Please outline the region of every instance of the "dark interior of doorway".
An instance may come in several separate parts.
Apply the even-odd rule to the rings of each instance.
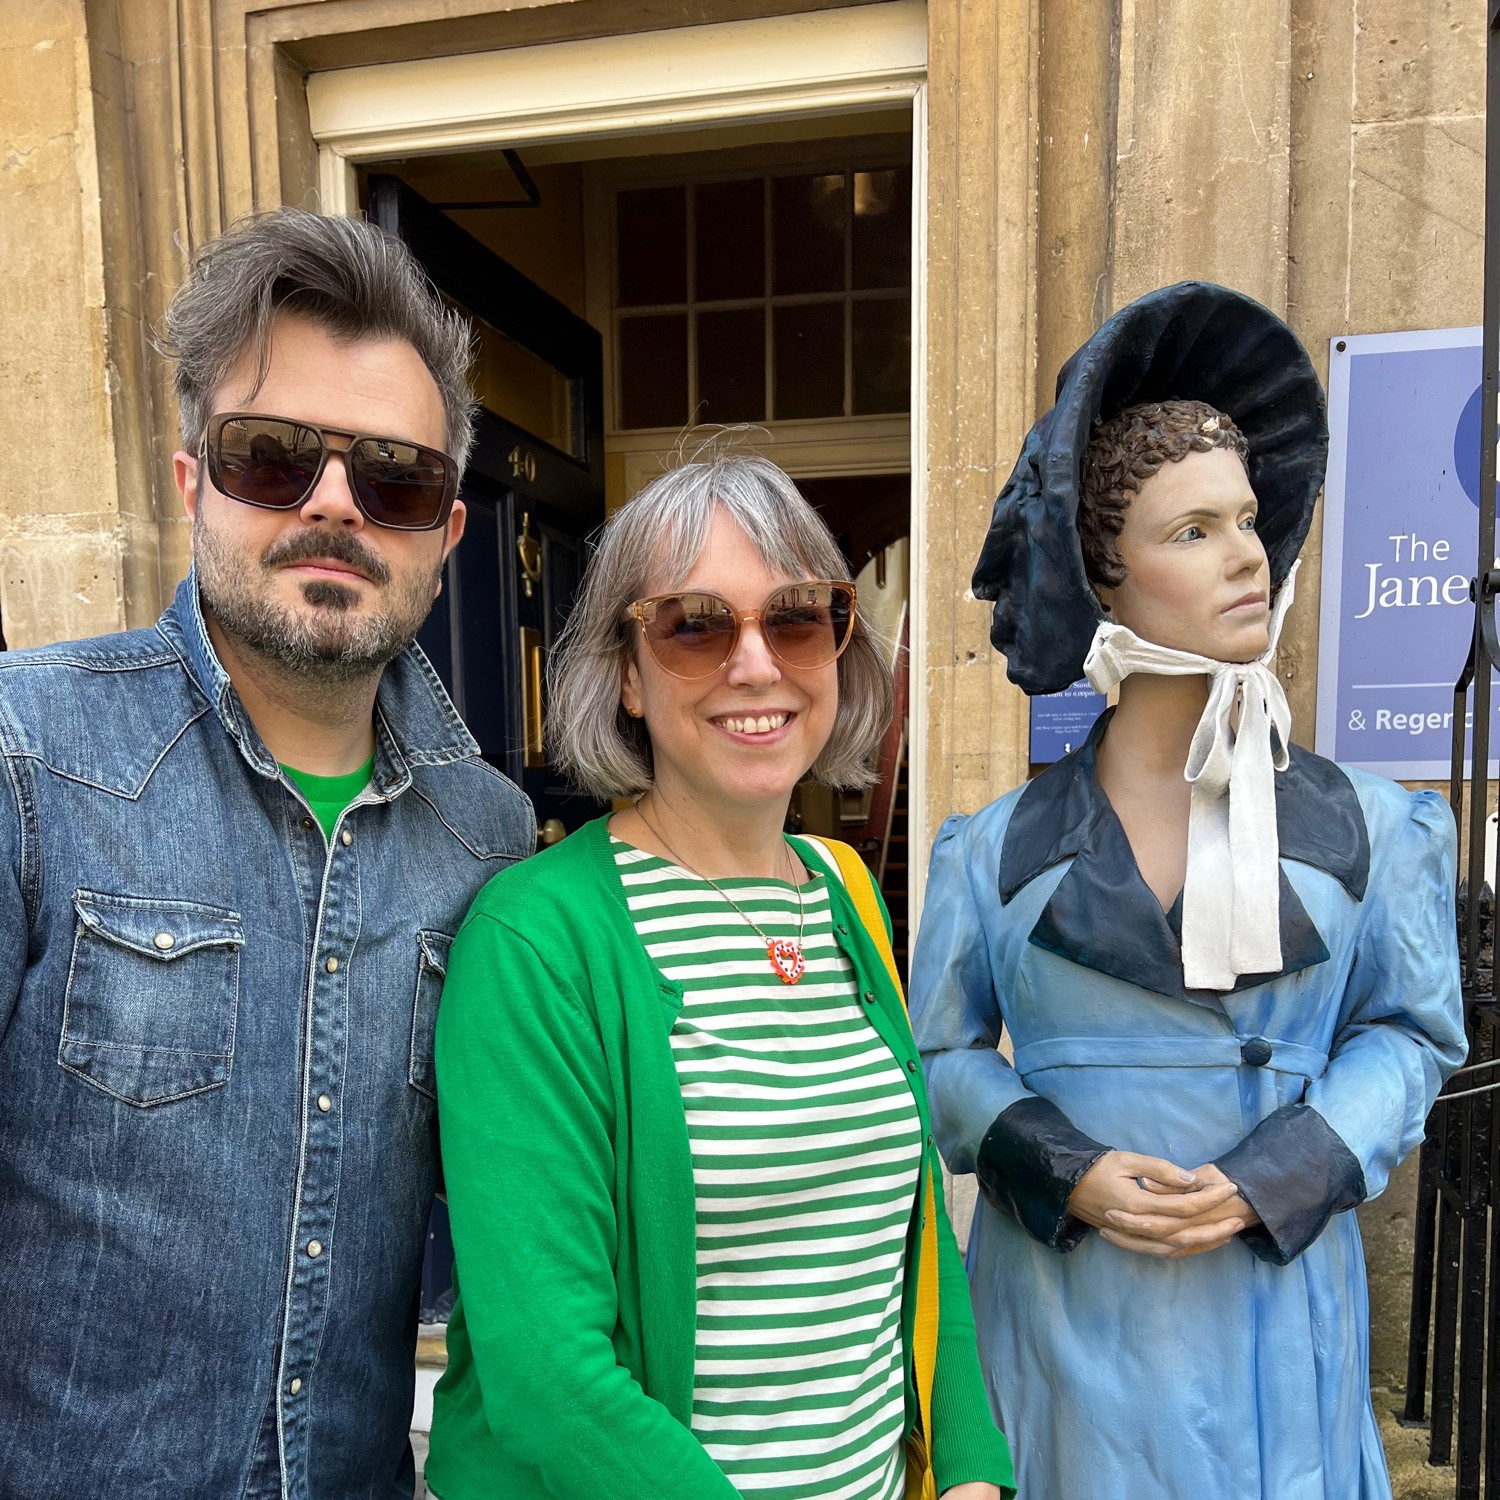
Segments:
[[[524,180],[509,152],[503,170],[477,156],[361,169],[361,192],[379,222],[380,199],[399,209],[389,228],[428,226],[432,253],[418,253],[446,298],[472,317],[478,343],[476,375],[498,441],[480,443],[472,471],[472,530],[428,635],[488,755],[524,786],[538,807],[539,821],[559,834],[577,823],[579,814],[545,764],[530,755],[532,720],[541,718],[541,692],[523,693],[522,662],[543,658],[558,619],[555,602],[571,593],[586,534],[603,514],[603,369],[598,361],[599,319],[587,296],[587,246],[608,227],[591,220],[582,164],[566,160],[533,161]],[[879,752],[880,787],[826,809],[821,830],[855,844],[875,871],[892,917],[897,961],[905,974],[907,857],[906,667],[904,650],[896,656],[900,707]],[[854,574],[910,533],[909,475],[818,476],[800,483],[830,525]],[[828,410],[783,412],[768,394],[764,418],[862,418],[906,410],[907,366],[886,360],[846,330],[848,392]],[[435,1207],[421,1303],[424,1322],[446,1316],[451,1258],[444,1209]],[[843,300],[877,299],[900,344],[907,272],[899,269],[867,285],[838,257]],[[853,153],[871,169],[901,159],[900,141],[866,141]],[[809,145],[781,163],[801,182],[833,148]],[[720,181],[732,163],[723,157],[710,161],[683,159],[689,176],[706,169],[713,182],[692,192],[730,191]],[[532,536],[541,558],[534,593],[516,563]],[[867,386],[876,367],[895,377],[880,387],[890,399],[870,404]],[[858,203],[860,183],[850,177],[853,218],[869,229]],[[575,346],[591,350],[586,366],[564,354]],[[839,302],[838,289],[818,287],[818,299]],[[700,415],[717,417],[713,402],[699,402]],[[884,220],[905,222],[893,203]],[[774,438],[763,450],[776,459]]]
[[[406,243],[441,295],[471,321],[486,381],[476,381],[481,402],[474,446],[461,494],[469,510],[465,542],[448,558],[442,593],[418,639],[487,760],[523,789],[535,810],[543,844],[603,811],[601,804],[570,789],[549,763],[545,718],[545,659],[569,615],[582,572],[587,538],[604,519],[603,372],[600,335],[585,320],[392,174],[371,173],[366,180],[366,207],[371,220]],[[453,1253],[445,1203],[438,1199],[431,1209],[419,1304],[423,1322],[445,1321],[452,1305]],[[527,401],[539,387],[544,399]]]
[[[908,858],[909,767],[908,746],[909,654],[905,611],[881,623],[890,634],[896,685],[896,711],[876,753],[878,784],[863,795],[838,794],[803,785],[793,802],[793,829],[841,838],[858,850],[875,875],[892,920],[894,953],[904,982],[908,957]],[[881,576],[883,561],[890,548],[910,534],[910,475],[903,474],[823,476],[796,479],[797,487],[818,510],[837,541],[854,577],[876,559],[875,579],[883,590],[888,580]],[[900,595],[906,595],[906,580],[900,580]]]

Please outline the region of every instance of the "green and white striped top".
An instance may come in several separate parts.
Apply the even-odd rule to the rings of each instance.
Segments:
[[[686,1111],[697,1204],[697,1335],[692,1429],[738,1491],[765,1500],[898,1500],[904,1490],[902,1300],[906,1238],[917,1192],[922,1146],[919,1119],[906,1077],[864,1013],[851,966],[834,941],[825,876],[803,886],[805,975],[789,986],[773,972],[762,940],[711,885],[681,868],[614,839],[615,857],[637,932],[659,970],[684,987],[684,1004],[670,1038]],[[738,879],[719,882],[768,936],[797,936],[796,888],[781,881]]]

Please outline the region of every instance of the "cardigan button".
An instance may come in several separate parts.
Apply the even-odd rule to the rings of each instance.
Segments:
[[[906,1064],[907,1071],[912,1074],[916,1074],[918,1067],[916,1060],[909,1059]]]
[[[863,992],[861,998],[865,1004],[873,1004],[875,1000],[875,992],[867,990]]]
[[[1273,1050],[1271,1046],[1263,1037],[1251,1037],[1241,1044],[1241,1057],[1244,1063],[1254,1067],[1262,1067],[1271,1061]]]

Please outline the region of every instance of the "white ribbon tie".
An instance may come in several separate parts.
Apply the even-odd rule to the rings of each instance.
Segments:
[[[1184,774],[1191,787],[1187,862],[1182,915],[1183,984],[1190,989],[1232,990],[1239,975],[1279,973],[1282,963],[1279,914],[1279,854],[1274,775],[1287,767],[1291,712],[1282,686],[1270,666],[1294,591],[1296,563],[1282,585],[1270,615],[1268,650],[1249,663],[1224,662],[1144,641],[1127,628],[1107,620],[1098,625],[1083,670],[1095,690],[1104,694],[1135,672],[1169,676],[1208,675],[1210,695],[1192,739]]]

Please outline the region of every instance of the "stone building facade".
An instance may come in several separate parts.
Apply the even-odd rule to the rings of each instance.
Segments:
[[[1189,276],[1227,282],[1285,313],[1325,371],[1329,340],[1341,334],[1477,324],[1481,299],[1484,0],[931,0],[925,5],[771,0],[7,0],[0,15],[0,268],[0,622],[12,647],[150,623],[188,566],[188,531],[170,478],[177,423],[167,368],[149,339],[191,251],[245,211],[285,202],[328,208],[341,183],[308,103],[320,80],[352,68],[483,56],[588,39],[634,40],[648,69],[652,41],[676,30],[838,13],[839,24],[921,28],[922,58],[904,74],[904,107],[921,112],[913,402],[913,829],[928,834],[948,811],[976,809],[1027,774],[1027,707],[987,643],[988,609],[963,595],[994,496],[1032,419],[1048,405],[1058,364],[1110,311],[1148,289]],[[1300,737],[1311,741],[1318,663],[1317,528],[1280,659]]]
[[[925,587],[912,606],[925,637],[916,692],[927,712],[919,791],[928,827],[949,810],[978,807],[1026,774],[1026,711],[988,645],[986,609],[961,597],[994,495],[1029,423],[1047,404],[1058,364],[1107,312],[1149,288],[1190,275],[1226,281],[1284,312],[1320,361],[1337,334],[1474,324],[1481,313],[1483,0],[1269,0],[1251,7],[1179,0],[934,0],[926,8],[925,401],[915,419],[925,476]],[[798,0],[322,0],[12,0],[0,21],[0,90],[6,121],[0,200],[0,616],[8,643],[21,646],[150,622],[187,566],[187,532],[169,476],[176,417],[166,370],[148,337],[192,249],[242,212],[279,202],[319,204],[318,152],[309,123],[306,80],[331,69],[805,12]],[[1318,660],[1316,530],[1282,660],[1298,726],[1310,737]]]

